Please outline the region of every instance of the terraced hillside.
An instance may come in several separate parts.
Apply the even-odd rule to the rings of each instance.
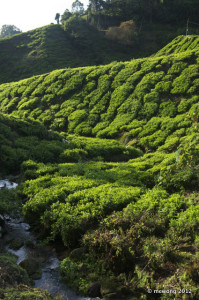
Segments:
[[[4,154],[1,163],[6,171],[9,158],[22,152],[24,156],[17,157],[15,168],[20,168],[21,182],[18,191],[18,196],[24,199],[23,213],[43,240],[57,244],[61,242],[70,254],[62,256],[61,271],[63,276],[68,283],[82,293],[89,295],[94,284],[98,287],[96,296],[124,298],[143,299],[198,299],[199,277],[198,249],[199,243],[199,196],[198,192],[199,170],[198,124],[199,116],[198,96],[199,84],[198,47],[189,45],[194,49],[172,54],[109,64],[104,66],[57,70],[17,82],[0,85],[0,102],[2,138],[1,150]],[[27,128],[31,128],[25,132],[19,128]],[[41,152],[42,144],[46,151]],[[155,290],[165,291],[157,294]],[[193,36],[193,44],[197,41]],[[149,288],[153,294],[148,293]]]
[[[61,68],[83,66],[108,63],[115,60],[127,60],[132,58],[132,50],[130,46],[124,47],[116,42],[110,41],[104,38],[103,34],[87,24],[82,23],[76,30],[76,28],[71,32],[67,32],[59,25],[50,25],[16,35],[10,38],[0,39],[0,83],[14,81],[50,71]]]
[[[126,148],[125,146],[117,141],[94,138],[95,139],[88,138],[76,137],[72,135],[68,136],[70,142],[66,143],[64,137],[63,139],[64,134],[61,135],[52,131],[47,130],[44,126],[37,122],[29,119],[23,120],[5,115],[0,113],[0,137],[1,155],[0,159],[1,167],[1,174],[4,170],[5,174],[9,172],[19,172],[20,166],[23,161],[31,159],[38,162],[61,162],[70,161],[77,162],[81,157],[85,159],[94,159],[97,155],[106,161],[110,161],[114,159],[118,161],[125,161],[140,156],[142,152],[132,147]],[[84,150],[80,150],[83,146]]]
[[[183,36],[179,36],[166,45],[166,46],[156,53],[155,56],[168,55],[172,54],[173,53],[177,53],[194,50],[196,51],[199,50],[199,40],[198,35],[193,35],[187,36],[181,35]]]
[[[180,137],[184,135],[191,122],[186,119],[187,112],[191,109],[193,110],[198,101],[198,87],[199,83],[198,72],[198,54],[196,50],[179,53],[175,55],[133,60],[129,62],[113,63],[105,66],[58,70],[50,73],[30,78],[26,80],[0,86],[0,110],[12,116],[21,118],[28,117],[41,122],[50,129],[75,134],[105,138],[120,138],[131,144],[135,145],[145,151],[153,151],[162,146],[173,138],[174,145],[178,144]]]

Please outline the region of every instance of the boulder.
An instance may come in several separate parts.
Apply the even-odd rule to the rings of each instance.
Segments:
[[[114,299],[118,297],[118,294],[116,293],[108,293],[110,294],[106,294],[105,297],[107,299]]]
[[[14,250],[18,250],[19,249],[24,245],[24,241],[21,239],[13,239],[10,244],[9,247]]]
[[[81,259],[85,252],[85,249],[82,247],[78,248],[75,248],[77,249],[72,250],[69,257],[71,257],[69,258],[73,260],[77,260]]]
[[[19,265],[24,269],[26,270],[31,279],[35,279],[33,280],[39,279],[41,278],[42,272],[40,268],[40,264],[38,260],[31,258],[30,259],[26,259],[21,262],[20,263]]]
[[[94,298],[97,297],[101,297],[101,283],[99,282],[94,282],[89,286],[88,291],[89,298],[90,297]]]
[[[33,249],[35,248],[35,243],[31,240],[26,240],[25,243],[26,247]]]

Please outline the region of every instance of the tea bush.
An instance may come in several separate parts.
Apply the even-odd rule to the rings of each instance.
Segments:
[[[130,274],[128,284],[129,289],[133,291],[138,287],[146,288],[148,284],[155,289],[161,286],[162,282],[168,285],[172,278],[171,274],[176,274],[180,280],[183,280],[182,273],[185,269],[188,270],[189,258],[193,262],[196,258],[196,254],[190,254],[188,259],[184,259],[183,252],[186,247],[189,248],[191,244],[196,245],[194,242],[195,235],[185,236],[186,229],[191,228],[196,235],[197,218],[193,217],[193,204],[194,194],[188,205],[186,198],[178,194],[169,195],[165,190],[159,189],[154,189],[141,196],[142,197],[136,203],[132,203],[128,205],[124,212],[113,214],[101,222],[99,229],[86,233],[83,239],[83,244],[90,253],[97,258],[105,260],[107,269],[111,269],[116,274],[126,271],[126,274]],[[194,282],[187,277],[183,279],[189,288],[193,287],[193,294],[197,297],[198,293],[194,286],[197,281]],[[178,269],[179,275],[176,273],[179,266],[176,260],[181,261],[180,269]],[[124,276],[123,282],[127,282],[127,277]],[[157,278],[162,280],[159,286]],[[177,281],[172,283],[177,287]],[[143,257],[140,261],[139,257]],[[178,246],[181,242],[181,247]]]

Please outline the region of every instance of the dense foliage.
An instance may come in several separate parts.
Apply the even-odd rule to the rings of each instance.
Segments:
[[[7,300],[35,300],[44,299],[49,300],[62,299],[59,297],[52,297],[47,291],[43,291],[40,289],[36,289],[31,287],[32,283],[27,273],[23,268],[16,264],[17,260],[15,256],[7,252],[0,253],[0,298]]]
[[[198,35],[191,35],[184,38],[184,36],[179,36],[177,37],[169,43],[163,48],[154,55],[154,56],[158,57],[164,55],[176,54],[182,52],[184,52],[188,50],[190,51],[195,50],[197,51],[199,47],[199,40]]]
[[[117,141],[112,140],[84,138],[76,136],[63,134],[61,135],[55,132],[48,130],[41,124],[35,121],[29,119],[27,120],[22,120],[2,114],[0,114],[0,145],[1,157],[0,155],[1,173],[9,174],[9,172],[15,173],[19,171],[21,163],[26,160],[33,159],[34,161],[47,163],[50,162],[73,162],[84,161],[89,159],[110,161],[112,160],[119,161],[123,161],[140,156],[142,153],[141,151],[132,147],[127,148],[122,144]],[[67,140],[63,138],[67,136]]]
[[[1,111],[17,118],[30,118],[41,122],[52,130],[91,137],[106,138],[117,138],[129,146],[134,146],[146,152],[153,151],[158,149],[172,152],[180,142],[180,138],[185,135],[191,121],[186,118],[186,113],[193,109],[198,101],[198,54],[197,47],[193,50],[164,56],[133,60],[129,62],[112,63],[104,66],[57,70],[47,74],[30,78],[16,83],[0,85],[0,107]],[[184,41],[189,40],[188,36]]]
[[[92,27],[83,20],[74,16],[72,19],[67,21],[72,31],[69,31],[68,26],[65,31],[60,25],[50,25],[30,31],[8,38],[0,39],[0,63],[1,67],[0,74],[0,83],[5,82],[9,82],[29,77],[37,74],[41,74],[60,68],[83,66],[108,63],[117,60],[127,60],[132,58],[132,50],[130,46],[126,47],[125,49],[119,44],[115,42],[109,42],[103,35],[103,34]],[[75,26],[81,22],[81,26]]]
[[[21,164],[24,160],[33,159],[37,161],[41,161],[50,162],[55,161],[61,152],[64,151],[65,147],[59,135],[55,133],[49,131],[42,125],[37,122],[32,121],[28,120],[28,121],[8,117],[7,115],[0,114],[0,148],[1,154],[0,158],[1,170],[1,174],[4,170],[4,173],[13,172],[18,172]]]
[[[189,17],[193,22],[198,20],[197,12],[199,8],[199,4],[197,0],[180,0],[182,1],[174,0],[109,0],[89,0],[89,5],[87,13],[90,17],[93,22],[94,21],[102,26],[108,26],[111,22],[120,20],[131,19],[135,19],[133,20],[151,23],[158,23],[165,24],[169,23],[173,24],[179,24],[183,22],[184,24]]]
[[[23,199],[23,213],[43,241],[61,244],[71,253],[64,256],[60,269],[66,281],[83,293],[89,294],[92,283],[98,281],[101,285],[101,294],[105,297],[126,297],[130,294],[137,299],[150,299],[146,289],[159,290],[175,290],[184,289],[189,292],[159,294],[156,299],[198,299],[199,269],[198,260],[199,196],[198,192],[199,170],[199,128],[198,87],[199,77],[197,37],[179,37],[161,51],[158,56],[126,62],[115,62],[104,66],[57,70],[50,73],[15,82],[0,85],[1,166],[7,171],[20,170],[20,184],[16,197]],[[0,213],[7,212],[7,205],[1,200]],[[8,203],[13,196],[7,194]]]

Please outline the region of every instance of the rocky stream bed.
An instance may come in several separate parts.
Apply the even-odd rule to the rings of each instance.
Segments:
[[[2,239],[3,245],[6,249],[8,251],[13,254],[17,257],[17,263],[25,269],[30,277],[33,281],[33,286],[36,288],[41,288],[46,290],[54,296],[60,295],[65,300],[87,300],[91,298],[82,297],[78,295],[73,291],[67,287],[66,283],[62,280],[59,270],[59,264],[60,262],[57,256],[55,249],[49,246],[42,246],[38,245],[33,233],[30,230],[30,225],[27,223],[25,223],[22,216],[18,218],[13,218],[8,215],[2,216],[4,223],[4,227],[0,226],[0,234]],[[0,189],[5,188],[11,189],[12,188],[16,188],[17,184],[6,179],[7,180],[0,180]]]

